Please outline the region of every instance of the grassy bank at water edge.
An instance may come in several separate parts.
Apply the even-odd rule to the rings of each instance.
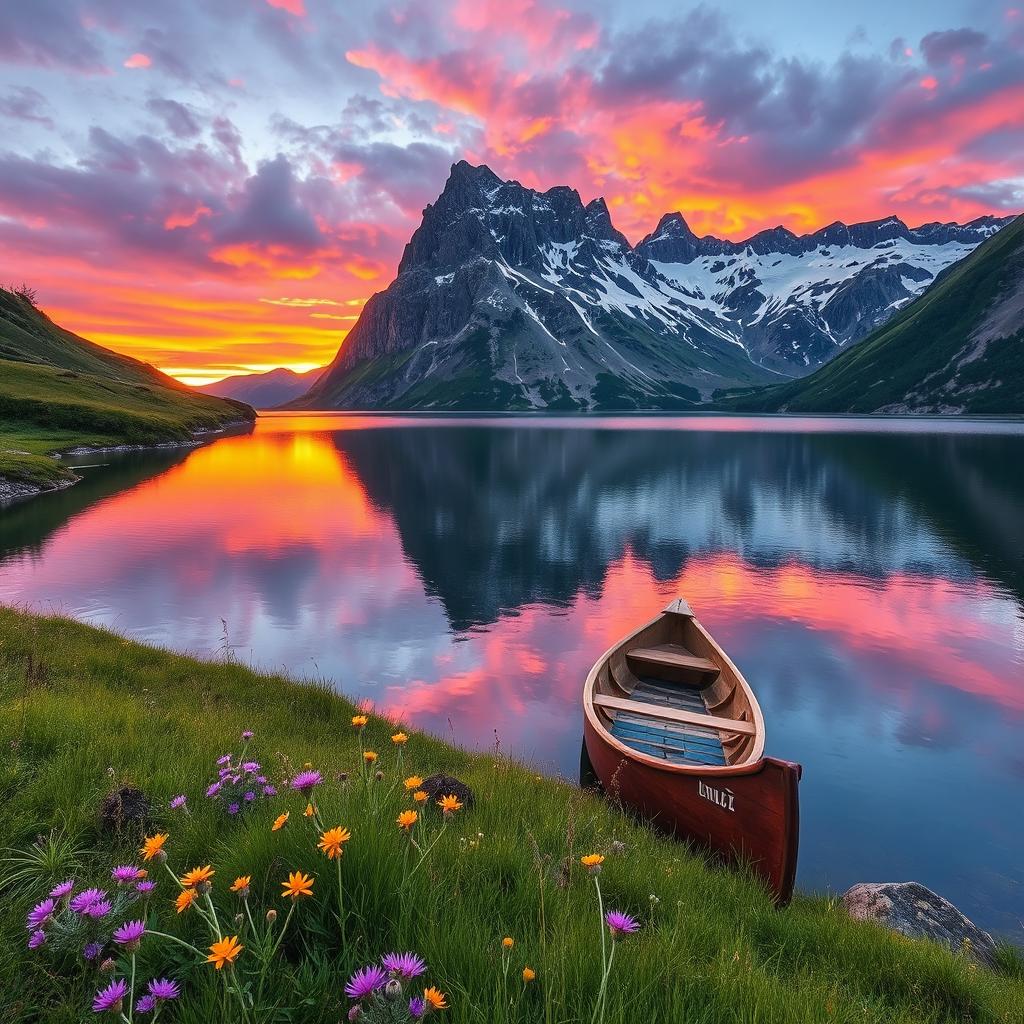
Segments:
[[[1001,971],[986,971],[943,949],[852,922],[833,901],[802,896],[780,913],[754,881],[710,869],[675,843],[656,837],[595,797],[496,755],[471,755],[419,734],[393,744],[394,725],[371,714],[362,732],[352,726],[353,706],[323,686],[298,684],[230,663],[202,664],[72,622],[2,609],[0,615],[0,829],[6,853],[0,937],[0,987],[5,1022],[91,1020],[94,993],[114,979],[174,978],[182,994],[163,1007],[161,1020],[200,1024],[224,1020],[337,1023],[350,1011],[344,983],[356,969],[393,950],[414,950],[430,967],[391,1007],[405,1014],[408,997],[426,984],[444,992],[449,1006],[430,1015],[457,1024],[499,1021],[608,1022],[908,1022],[1024,1021],[1024,973],[1017,955],[1004,950]],[[41,948],[27,950],[26,913],[68,876],[108,891],[115,908],[73,934],[50,922]],[[221,799],[205,797],[221,756],[238,750],[243,730],[254,731],[245,752],[279,795],[258,795],[246,812],[232,816]],[[595,878],[579,862],[591,852],[606,855],[599,881],[604,907],[634,915],[640,930],[616,943],[603,1012],[597,1005],[604,967]],[[471,786],[476,800],[445,819],[431,801],[416,804],[401,779],[437,771],[455,774]],[[125,786],[139,787],[153,803],[147,821],[106,831],[98,811],[106,795]],[[214,908],[218,924],[245,947],[231,966],[220,972],[176,939],[207,952]],[[179,915],[174,907],[181,890],[170,874],[211,864],[212,890]],[[114,865],[144,865],[156,890],[135,902],[110,877]],[[137,918],[174,939],[146,934],[136,955],[109,939],[115,924]],[[316,824],[351,830],[342,857],[330,860],[319,848]],[[317,817],[304,817],[308,799],[285,783],[308,764],[323,776],[311,793]],[[164,832],[167,864],[139,859],[143,839]],[[282,883],[296,870],[312,878],[310,896],[282,897]],[[86,937],[106,942],[102,956],[89,963],[80,954]],[[410,835],[396,823],[402,810],[420,813]],[[229,890],[236,876],[250,876],[248,900]],[[276,954],[270,952],[291,909],[292,919]],[[186,810],[167,806],[178,793],[187,796]],[[290,817],[276,832],[271,824],[287,811]]]

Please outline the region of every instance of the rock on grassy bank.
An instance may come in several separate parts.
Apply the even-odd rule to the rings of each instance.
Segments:
[[[350,1010],[344,979],[389,951],[412,950],[430,963],[429,983],[446,992],[449,1008],[436,1014],[447,1021],[592,1021],[602,979],[601,942],[594,879],[579,863],[585,853],[606,855],[599,879],[605,906],[634,916],[641,928],[618,947],[603,1018],[606,1022],[1022,1021],[1024,977],[1018,957],[1004,950],[996,971],[987,971],[945,949],[850,920],[834,901],[802,896],[781,913],[752,880],[710,869],[678,845],[657,837],[589,794],[498,756],[467,754],[421,734],[395,745],[395,725],[371,714],[361,732],[352,727],[353,706],[321,685],[302,685],[232,664],[209,664],[159,651],[73,622],[2,609],[0,624],[0,834],[20,858],[43,833],[47,858],[9,881],[24,859],[0,865],[6,913],[0,917],[0,983],[7,1021],[71,1022],[85,1020],[96,989],[128,974],[128,956],[108,943],[112,975],[74,953],[27,949],[25,915],[51,885],[72,874],[79,884],[113,889],[111,866],[138,863],[144,837],[165,832],[168,863],[177,872],[212,864],[211,901],[242,938],[236,976],[250,977],[259,924],[250,933],[231,880],[250,876],[249,910],[259,923],[270,909],[282,920],[291,906],[281,887],[295,871],[313,879],[311,896],[303,896],[272,968],[273,1020],[335,1023]],[[137,955],[139,978],[173,975],[183,992],[166,1016],[184,1024],[235,1019],[222,1006],[224,975],[178,946],[146,935]],[[439,810],[426,807],[429,855],[421,864],[397,818],[416,806],[400,780],[444,771],[467,783],[476,798],[443,828]],[[254,733],[247,750],[277,793],[259,799],[249,813],[234,815],[205,795],[221,756],[234,750],[246,729]],[[199,945],[206,937],[200,917],[175,913],[176,883],[154,867],[157,888],[146,911],[149,927]],[[106,797],[127,787],[142,791],[148,806],[141,820],[127,815],[108,828],[99,812]],[[283,784],[308,764],[324,778],[314,791],[317,819],[304,817],[308,797]],[[314,821],[352,831],[337,862],[320,850]],[[345,928],[338,930],[336,881],[338,863],[344,883]],[[186,795],[189,814],[167,806],[179,794]],[[273,821],[287,812],[287,825],[273,832]],[[368,768],[364,752],[379,754]]]

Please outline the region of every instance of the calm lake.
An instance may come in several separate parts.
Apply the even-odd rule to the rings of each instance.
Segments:
[[[706,418],[500,419],[269,415],[248,436],[226,437],[198,450],[82,457],[84,481],[72,489],[0,512],[0,601],[67,613],[175,649],[218,658],[228,644],[238,658],[303,676],[323,676],[346,693],[469,748],[501,748],[551,773],[576,774],[581,744],[580,690],[589,667],[608,645],[682,594],[749,678],[766,713],[768,753],[803,763],[800,885],[840,891],[855,881],[921,880],[987,927],[1024,942],[1024,425],[892,421]]]

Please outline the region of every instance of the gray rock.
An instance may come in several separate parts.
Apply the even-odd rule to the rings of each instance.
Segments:
[[[985,966],[994,966],[996,959],[996,945],[990,934],[979,928],[948,901],[918,882],[857,883],[842,896],[842,904],[853,919],[873,921],[911,938],[927,938],[945,945],[955,952],[968,954]]]

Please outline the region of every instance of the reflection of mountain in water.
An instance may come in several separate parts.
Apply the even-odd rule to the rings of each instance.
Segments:
[[[491,427],[426,427],[340,432],[333,440],[353,466],[372,501],[392,513],[407,554],[444,605],[454,628],[460,631],[532,602],[566,604],[581,590],[599,590],[608,564],[629,548],[650,564],[660,580],[675,577],[692,554],[734,550],[752,564],[773,566],[796,558],[819,569],[848,569],[879,578],[898,571],[942,574],[979,572],[1024,595],[1024,553],[1013,545],[1014,518],[1024,503],[1024,483],[1006,470],[1024,455],[1024,438],[958,435],[803,434]]]

